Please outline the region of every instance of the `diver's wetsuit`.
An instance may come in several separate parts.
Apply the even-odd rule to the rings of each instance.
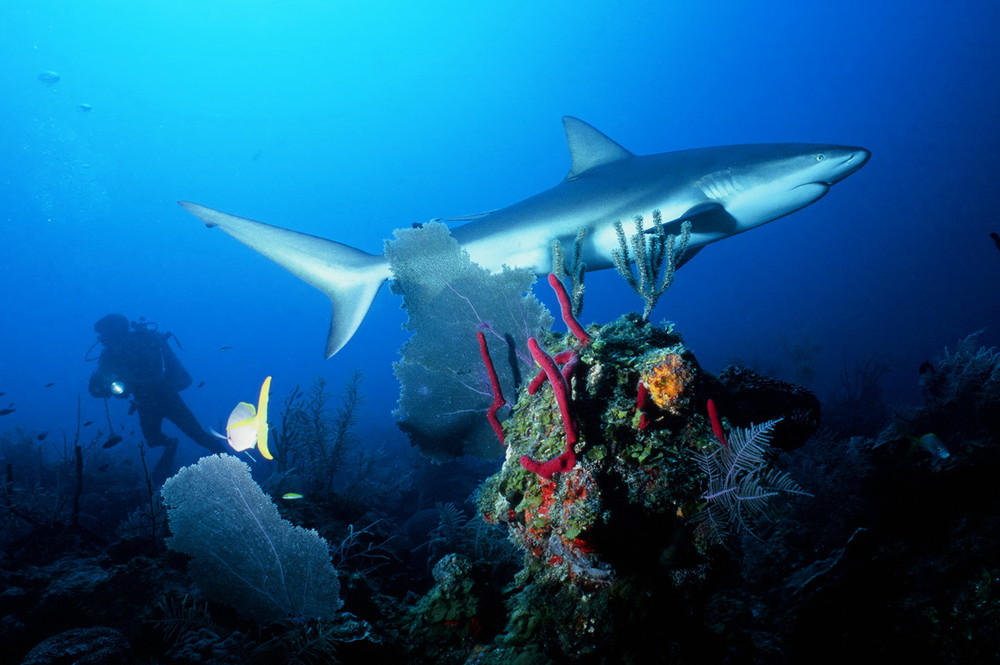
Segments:
[[[154,330],[140,328],[119,336],[105,336],[100,339],[106,345],[99,358],[98,365],[89,382],[89,392],[96,397],[125,397],[130,394],[134,397],[132,410],[138,410],[141,429],[149,447],[167,447],[157,467],[161,471],[166,471],[172,464],[178,441],[163,434],[162,421],[166,419],[172,422],[189,438],[214,453],[225,452],[222,443],[202,428],[189,408],[178,393],[192,383],[190,377],[167,344],[167,336]],[[111,386],[117,380],[124,389],[124,394],[115,394]]]
[[[186,436],[214,453],[225,452],[221,441],[204,430],[197,421],[194,415],[178,393],[168,389],[152,388],[136,392],[134,407],[138,411],[141,430],[148,443],[152,447],[167,445],[175,441],[162,433],[162,421],[166,419],[175,424]]]

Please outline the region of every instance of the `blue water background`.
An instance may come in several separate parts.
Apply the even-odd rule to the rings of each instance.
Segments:
[[[111,311],[155,321],[183,342],[182,360],[199,384],[183,394],[203,423],[218,428],[238,400],[253,400],[264,375],[274,375],[273,400],[322,374],[337,391],[356,368],[365,374],[361,433],[367,442],[406,446],[391,417],[399,390],[390,368],[404,339],[401,301],[384,288],[355,338],[332,360],[322,359],[330,311],[326,297],[221,232],[208,229],[174,203],[183,199],[378,252],[392,230],[416,222],[501,208],[557,184],[569,168],[560,116],[577,115],[636,153],[755,142],[825,142],[864,146],[874,152],[870,163],[813,206],[758,230],[715,244],[684,268],[652,319],[674,321],[705,367],[714,372],[736,359],[774,375],[794,378],[789,346],[814,345],[812,387],[823,397],[837,390],[844,370],[871,357],[892,365],[885,392],[893,405],[918,400],[917,367],[978,328],[984,344],[999,344],[1000,253],[987,234],[1000,230],[996,209],[1000,105],[1000,2],[873,2],[381,2],[189,0],[6,0],[0,7],[0,387],[0,406],[17,409],[0,420],[0,433],[47,431],[54,447],[75,436],[79,400],[82,420],[104,422],[103,402],[86,394],[93,321]],[[590,274],[583,320],[605,322],[642,304],[613,271]],[[137,430],[123,403],[114,402],[114,422]],[[37,78],[44,71],[57,71],[60,81],[48,85]]]

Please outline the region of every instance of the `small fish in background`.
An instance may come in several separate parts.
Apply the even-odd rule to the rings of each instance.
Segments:
[[[49,388],[55,386],[53,385],[57,385],[53,382],[49,382],[42,387],[47,388]]]
[[[36,437],[38,441],[44,441],[47,437],[49,433],[50,432],[44,431],[46,432],[41,432],[37,434],[37,437]]]
[[[197,388],[201,388],[205,386],[205,381],[201,381],[196,387]]]
[[[82,424],[82,427],[87,427],[93,424],[95,422],[91,420],[89,421],[87,421]]]
[[[218,351],[222,352],[231,350],[234,348],[231,346],[221,346],[223,347],[219,347]]]
[[[8,415],[16,411],[16,410],[17,409],[13,408],[14,404],[15,403],[11,403],[8,407],[4,409],[0,409],[0,416]]]
[[[994,243],[998,250],[1000,250],[1000,234],[999,236],[996,232],[992,232],[989,234]]]
[[[116,445],[123,440],[122,436],[118,434],[112,434],[106,439],[102,445],[104,449],[110,448]]]
[[[93,106],[90,104],[86,103],[82,103],[78,105],[78,110],[82,112],[89,112],[93,110]]]
[[[281,498],[284,500],[299,500],[304,498],[303,494],[293,492],[284,493]]]
[[[0,392],[0,396],[4,396],[5,394],[4,392]]]
[[[916,437],[912,435],[907,435],[912,444],[925,450],[937,459],[945,459],[949,458],[951,454],[944,442],[936,435],[932,433],[928,433],[920,437]]]
[[[52,85],[58,82],[62,77],[55,71],[48,70],[40,73],[37,76],[38,81],[46,85]]]
[[[263,457],[270,460],[273,456],[268,448],[267,442],[268,436],[267,409],[270,385],[272,377],[268,376],[262,383],[257,407],[245,402],[240,402],[232,411],[227,422],[226,432],[225,436],[213,431],[216,436],[226,440],[233,449],[238,452],[248,451],[256,446]]]

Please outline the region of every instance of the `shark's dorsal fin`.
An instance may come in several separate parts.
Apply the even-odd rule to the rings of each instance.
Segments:
[[[601,165],[630,158],[634,155],[591,125],[577,118],[570,116],[563,116],[563,123],[571,159],[571,168],[565,180],[573,180],[588,170]]]

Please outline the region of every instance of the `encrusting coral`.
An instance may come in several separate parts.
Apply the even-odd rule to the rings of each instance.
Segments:
[[[679,353],[674,353],[668,352],[654,352],[648,369],[643,372],[640,379],[649,392],[650,397],[657,406],[675,415],[679,415],[683,406],[680,401],[687,396],[686,389],[693,376],[692,369]]]

